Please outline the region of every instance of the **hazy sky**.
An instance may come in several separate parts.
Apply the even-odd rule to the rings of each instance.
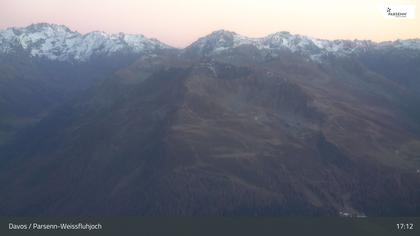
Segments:
[[[97,30],[113,33],[123,32],[130,33],[141,33],[149,37],[153,37],[171,45],[181,47],[185,46],[202,36],[219,29],[231,30],[252,37],[260,37],[278,31],[287,31],[294,33],[329,39],[370,39],[376,41],[380,41],[410,38],[420,38],[420,0],[291,0],[287,1],[277,0],[0,0],[0,29],[15,26],[24,26],[34,23],[43,22],[63,24],[82,33]],[[386,3],[416,5],[417,19],[385,19],[380,10],[380,6]]]

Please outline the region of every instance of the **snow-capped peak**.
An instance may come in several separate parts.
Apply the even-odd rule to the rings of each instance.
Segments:
[[[39,23],[22,28],[10,28],[0,31],[0,53],[12,53],[21,50],[28,52],[31,56],[47,58],[53,60],[66,61],[70,60],[81,61],[85,61],[94,56],[105,56],[117,53],[134,53],[149,52],[159,49],[168,48],[170,47],[154,39],[149,39],[142,35],[133,35],[121,33],[117,34],[111,34],[97,31],[85,34],[84,35],[77,32],[72,31],[65,26],[61,25],[43,23]]]
[[[233,48],[243,43],[242,41],[247,39],[246,37],[239,35],[234,32],[222,30],[217,30],[219,31],[215,31],[208,35],[199,39],[187,48],[195,50],[200,54],[205,55],[225,50],[231,48]]]
[[[383,42],[379,43],[379,46],[382,47],[392,47],[405,49],[416,50],[420,50],[420,39],[408,39],[406,40],[400,40]]]

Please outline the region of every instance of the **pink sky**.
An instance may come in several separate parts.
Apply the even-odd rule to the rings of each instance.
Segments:
[[[135,34],[139,33],[156,38],[173,46],[184,47],[197,39],[215,30],[222,29],[231,30],[250,37],[259,37],[279,31],[288,31],[293,33],[328,39],[370,39],[376,41],[380,41],[411,38],[420,38],[420,18],[412,19],[385,19],[379,9],[384,0],[291,0],[287,1],[274,0],[138,0],[0,0],[0,29],[15,26],[26,26],[32,23],[46,22],[50,23],[63,24],[74,30],[84,33],[97,30],[113,33],[123,32]],[[386,3],[415,5],[419,10],[420,0],[388,0]]]

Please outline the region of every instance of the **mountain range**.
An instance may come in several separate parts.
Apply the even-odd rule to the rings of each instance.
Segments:
[[[168,48],[168,46],[154,39],[149,39],[141,35],[118,34],[110,35],[106,33],[97,31],[83,35],[77,32],[73,32],[65,26],[41,23],[39,24],[34,24],[24,28],[11,28],[1,31],[0,36],[1,47],[0,52],[6,54],[12,54],[21,51],[25,52],[34,57],[46,58],[51,60],[64,61],[87,61],[93,57],[108,56],[125,53],[130,54],[144,52],[151,53],[158,49]]]
[[[41,23],[22,28],[9,28],[0,32],[0,216],[166,216],[170,215],[233,216],[420,216],[420,39],[401,40],[380,43],[356,40],[325,40],[282,32],[259,38],[251,38],[223,30],[213,32],[181,50],[141,35],[111,34],[100,32],[81,34],[59,25]]]
[[[1,54],[13,54],[20,51],[25,52],[31,56],[60,61],[87,61],[93,57],[104,56],[112,56],[116,54],[148,53],[152,54],[159,49],[173,48],[155,39],[149,39],[142,35],[133,35],[121,33],[117,34],[108,34],[104,32],[96,31],[84,34],[72,31],[65,26],[45,23],[39,23],[22,28],[10,28],[0,31],[0,39],[1,45],[0,50]],[[198,53],[205,55],[220,53],[224,51],[246,45],[255,47],[260,50],[287,50],[300,53],[315,58],[328,54],[339,55],[346,55],[354,53],[391,48],[420,50],[420,39],[399,40],[392,42],[385,42],[377,43],[367,40],[363,41],[359,40],[326,40],[292,34],[283,31],[260,38],[251,38],[220,29],[205,37],[201,38],[185,49],[187,51],[193,49]]]

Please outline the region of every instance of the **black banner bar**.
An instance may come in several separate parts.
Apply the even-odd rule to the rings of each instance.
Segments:
[[[79,219],[58,219],[36,218],[0,218],[0,235],[99,235],[173,235],[221,236],[226,235],[233,236],[237,235],[242,236],[250,235],[254,236],[307,235],[335,235],[339,236],[354,235],[360,236],[367,235],[379,235],[383,236],[392,235],[420,235],[420,218],[335,218],[331,217],[309,218],[269,218],[257,217],[253,218],[243,217],[141,217],[137,218],[127,218]]]

